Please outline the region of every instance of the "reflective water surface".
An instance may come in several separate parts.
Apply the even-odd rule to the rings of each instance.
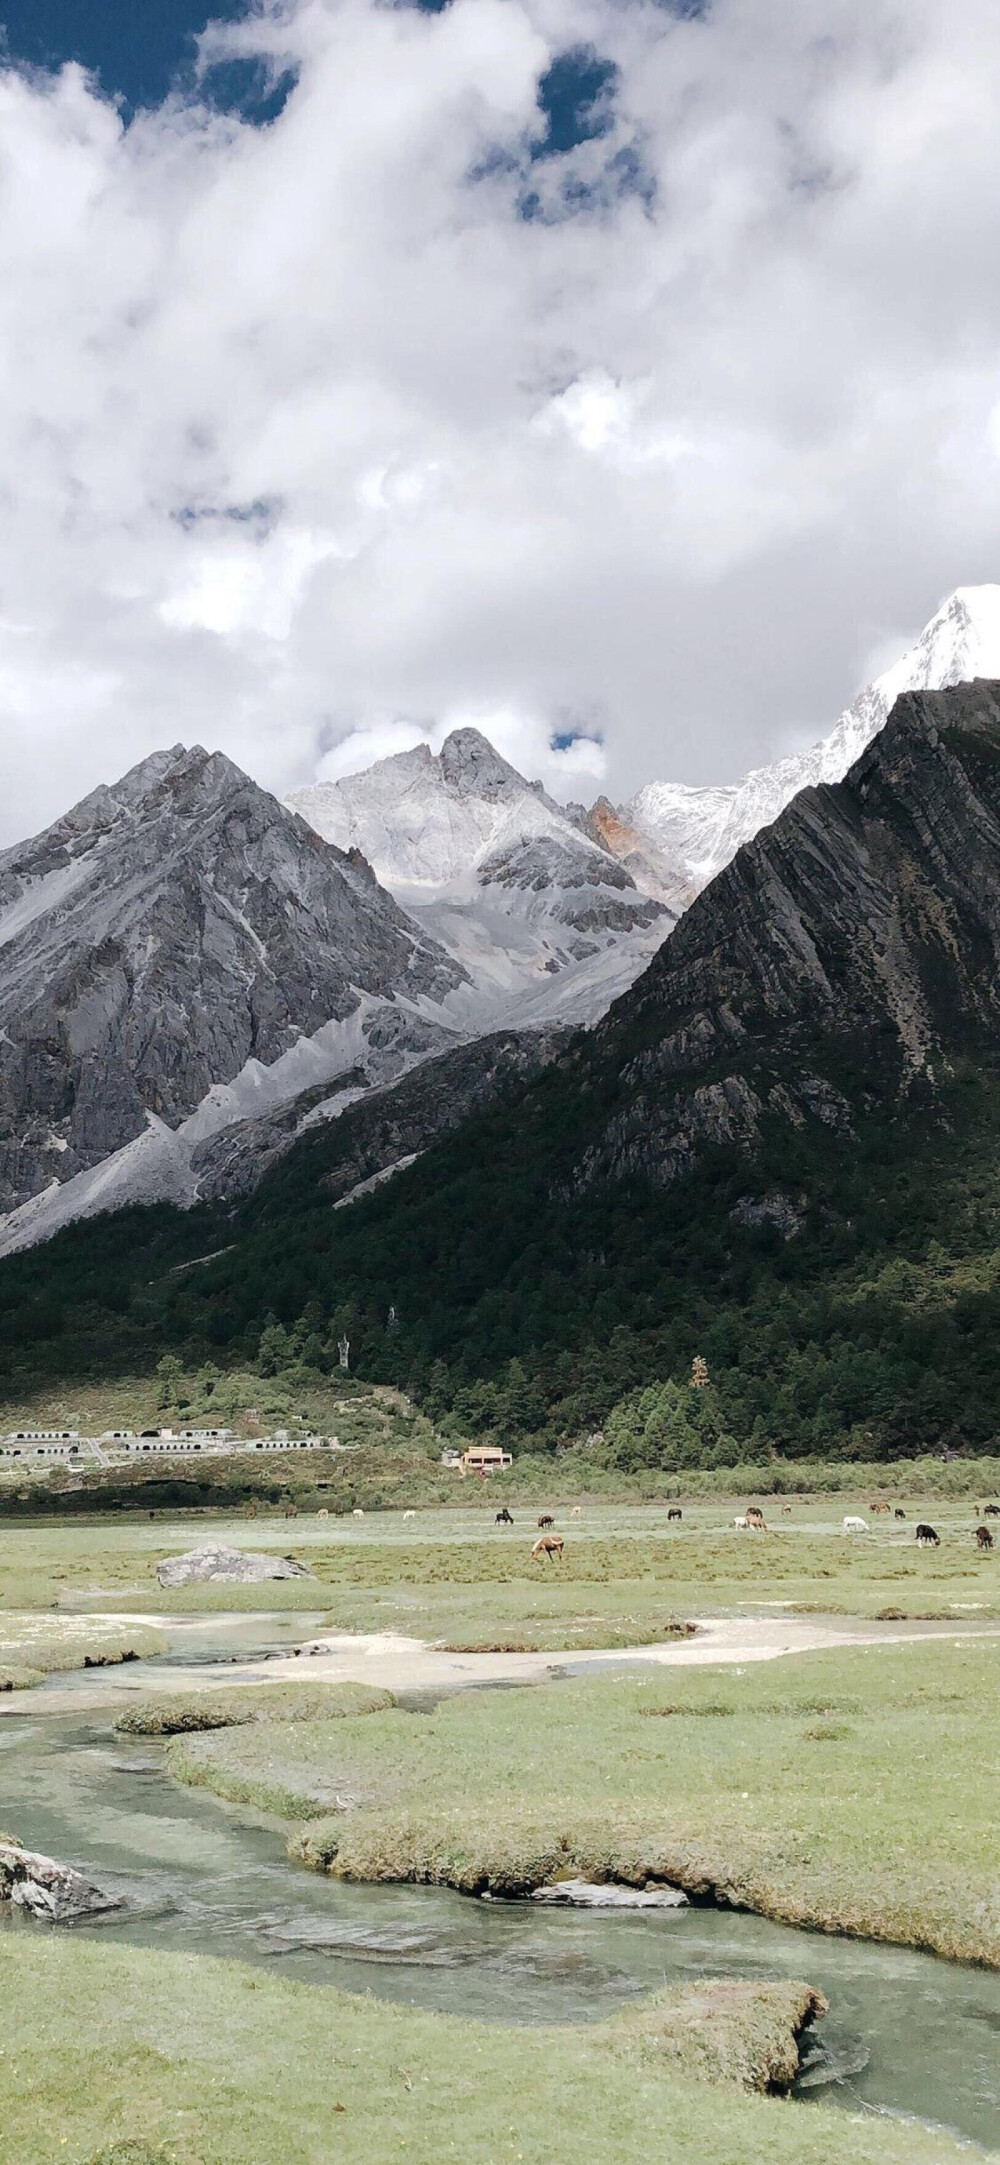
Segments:
[[[377,1994],[422,2007],[513,2023],[584,2021],[599,2018],[663,1983],[711,1974],[805,1978],[828,1996],[832,2009],[807,2051],[800,2091],[869,2110],[908,2114],[950,2127],[980,2145],[1000,2146],[1000,1976],[900,1950],[785,1929],[755,1917],[699,1908],[672,1913],[603,1914],[464,1898],[445,1889],[346,1886],[289,1865],[281,1832],[257,1816],[171,1783],[157,1742],[115,1737],[108,1717],[24,1713],[0,1723],[0,1822],[26,1843],[72,1864],[126,1898],[126,1910],[72,1929],[153,1946],[239,1956],[311,1982]],[[193,1659],[221,1649],[275,1644],[277,1619],[245,1618],[245,1632],[197,1635],[186,1646]],[[6,1930],[53,1929],[7,1912]],[[290,1636],[302,1637],[302,1617],[288,1620]]]

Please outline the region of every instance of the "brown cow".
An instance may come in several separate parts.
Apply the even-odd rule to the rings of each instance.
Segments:
[[[544,1529],[550,1527],[554,1524],[554,1519],[552,1514],[541,1514],[536,1522],[539,1529]]]
[[[984,1526],[979,1526],[976,1530],[976,1540],[979,1550],[988,1550],[993,1548],[994,1544],[993,1536],[989,1529]]]

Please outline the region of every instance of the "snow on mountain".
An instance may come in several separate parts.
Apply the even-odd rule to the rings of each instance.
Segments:
[[[1000,585],[959,588],[943,604],[915,643],[893,666],[869,684],[839,718],[829,735],[806,751],[749,773],[733,786],[700,789],[664,782],[649,782],[608,824],[605,844],[631,868],[638,883],[681,911],[760,829],[770,824],[801,789],[822,782],[839,782],[884,725],[896,699],[906,691],[943,689],[979,677],[1000,677]],[[613,823],[616,818],[621,832],[620,842]],[[646,852],[645,878],[640,860]]]
[[[385,759],[360,774],[296,791],[287,802],[329,842],[360,851],[406,913],[455,959],[470,981],[449,998],[449,1010],[473,1029],[533,1020],[594,1021],[645,965],[673,921],[660,899],[640,890],[628,866],[504,760],[477,730],[453,731],[437,756],[426,746]]]

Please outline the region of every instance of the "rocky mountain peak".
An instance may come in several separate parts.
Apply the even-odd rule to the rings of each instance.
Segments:
[[[461,795],[476,796],[489,800],[520,797],[530,788],[524,778],[495,749],[486,737],[475,727],[463,727],[453,731],[444,741],[439,757],[441,776],[446,785]]]
[[[307,1036],[358,1011],[361,1000],[442,1000],[465,982],[465,973],[428,932],[416,929],[364,864],[352,864],[223,755],[178,745],[138,764],[118,784],[96,790],[53,827],[0,857],[0,1206],[22,1203],[48,1181],[69,1179],[141,1135],[151,1115],[172,1127],[192,1113],[212,1088],[233,1080],[251,1060],[269,1067]]]

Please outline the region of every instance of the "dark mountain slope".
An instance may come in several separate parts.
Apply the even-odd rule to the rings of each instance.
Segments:
[[[636,1176],[662,1186],[689,1168],[704,1148],[724,1143],[752,1151],[768,1117],[797,1128],[817,1120],[846,1132],[856,1117],[887,1098],[923,1098],[944,1080],[955,1057],[995,1056],[1000,1022],[1000,703],[997,686],[979,683],[946,692],[908,695],[842,784],[804,791],[703,893],[630,993],[617,1004],[580,1057],[580,1175],[588,1181]]]

